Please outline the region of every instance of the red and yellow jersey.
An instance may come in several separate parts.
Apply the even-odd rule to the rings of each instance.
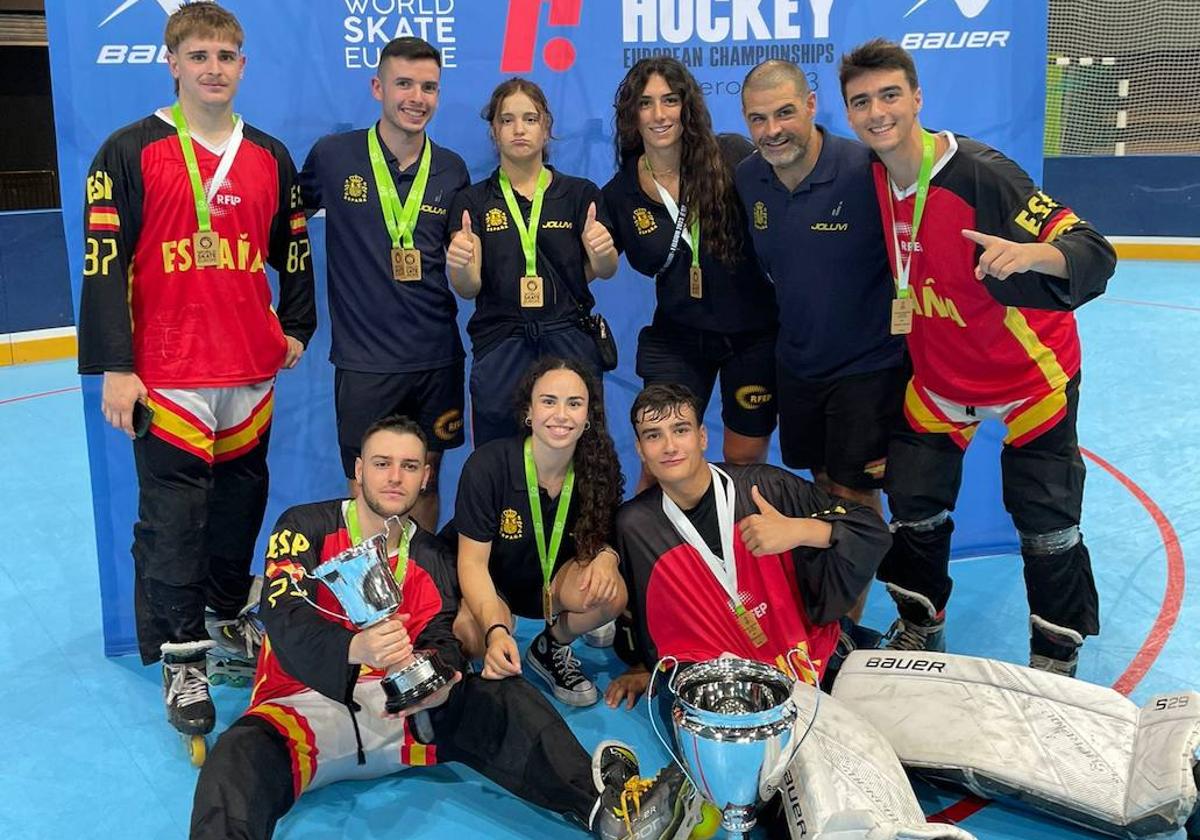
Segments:
[[[955,137],[950,152],[933,174],[910,270],[910,291],[914,301],[913,331],[907,338],[916,381],[940,396],[965,405],[997,405],[1063,388],[1080,367],[1080,344],[1072,310],[1102,293],[1115,267],[1115,253],[1105,239],[1067,207],[1040,191],[1024,171],[997,151],[966,137]],[[1068,279],[1028,271],[1002,281],[990,276],[979,282],[973,274],[982,249],[961,235],[966,228],[1024,243],[1050,243],[1065,255]],[[872,166],[893,272],[897,272],[894,241],[908,254],[916,190],[911,189],[898,201],[892,193],[886,167],[876,158]]]
[[[217,267],[197,268],[192,239],[198,228],[195,205],[180,143],[173,125],[155,114],[116,132],[104,143],[90,169],[86,189],[84,277],[79,323],[79,372],[134,371],[149,388],[229,387],[264,381],[274,376],[286,356],[285,333],[306,344],[315,329],[315,305],[309,241],[293,163],[282,143],[248,125],[229,172],[211,200],[211,224],[220,239]],[[217,170],[220,156],[193,137],[199,171],[206,188]],[[265,269],[268,264],[279,272],[280,292],[277,317]]]
[[[344,522],[344,500],[335,500],[293,507],[281,516],[268,542],[260,615],[267,631],[259,658],[250,706],[311,689],[341,703],[349,704],[356,681],[383,677],[382,671],[348,664],[349,641],[357,631],[349,622],[333,617],[345,612],[327,586],[307,576],[309,571],[353,545]],[[401,588],[406,630],[416,649],[434,648],[454,670],[461,670],[465,658],[451,628],[457,611],[454,559],[438,539],[418,528],[410,541],[410,558]],[[396,557],[391,558],[394,573]]]
[[[765,638],[757,645],[735,616],[730,599],[697,550],[680,535],[662,509],[662,488],[652,487],[620,507],[617,522],[617,547],[630,592],[628,608],[632,615],[636,653],[649,668],[666,655],[687,663],[715,659],[726,653],[773,665],[786,672],[796,671],[813,684],[825,670],[840,635],[839,620],[868,585],[892,541],[886,526],[874,510],[834,499],[809,482],[782,469],[767,465],[721,465],[735,487],[735,521],[759,512],[750,492],[753,486],[786,517],[814,517],[832,525],[832,545],[826,549],[804,548],[756,557],[747,549],[737,526],[732,533],[739,605],[753,614]],[[701,517],[717,528],[711,488],[699,507],[687,515]],[[703,522],[695,525],[702,536],[707,531]],[[816,673],[807,670],[809,659]]]

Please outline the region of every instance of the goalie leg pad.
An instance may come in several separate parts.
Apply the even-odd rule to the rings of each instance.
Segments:
[[[784,819],[791,838],[807,840],[974,840],[973,835],[957,826],[927,823],[901,764],[881,733],[836,698],[821,694],[809,685],[798,684],[791,697],[800,709],[798,738],[802,736],[808,721],[816,719],[785,771],[765,780],[762,793],[769,795],[777,788],[782,800]]]

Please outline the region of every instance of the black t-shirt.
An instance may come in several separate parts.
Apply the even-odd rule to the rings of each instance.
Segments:
[[[458,533],[480,542],[490,542],[489,572],[499,593],[511,603],[518,603],[541,590],[543,584],[541,567],[536,545],[524,469],[524,435],[489,442],[475,450],[466,461],[459,480],[453,528]],[[574,532],[579,506],[578,483],[568,508],[565,528],[555,565],[555,571],[576,555]],[[545,489],[538,486],[545,539],[549,542],[559,497],[551,498]]]
[[[696,506],[683,512],[687,518],[696,529],[714,555],[723,559],[724,550],[721,543],[715,498],[714,484],[710,483],[708,489]]]
[[[741,253],[733,266],[728,266],[713,256],[705,246],[705,230],[701,230],[700,264],[703,288],[701,299],[691,298],[689,275],[693,251],[681,235],[677,253],[670,266],[657,277],[654,322],[657,326],[663,323],[726,334],[775,328],[776,312],[773,289],[759,267],[753,253],[736,194],[731,190],[727,213],[738,219],[736,226],[742,235]],[[615,243],[635,271],[654,279],[667,259],[676,224],[658,197],[648,197],[639,184],[636,157],[629,159],[605,186],[603,192]],[[721,134],[718,139],[731,176],[738,163],[753,152],[753,145],[737,134]]]
[[[457,194],[450,213],[451,234],[460,229],[463,209],[471,213],[472,230],[482,242],[481,289],[475,300],[476,310],[466,327],[476,352],[506,337],[526,322],[559,321],[590,313],[594,303],[585,273],[587,258],[581,239],[589,204],[596,203],[597,220],[611,229],[599,188],[590,180],[570,176],[549,167],[553,178],[544,196],[536,242],[536,273],[542,278],[544,306],[537,308],[520,307],[520,280],[526,273],[525,259],[517,226],[511,218],[499,181],[499,170]],[[532,202],[514,189],[513,193],[524,220],[528,222]]]

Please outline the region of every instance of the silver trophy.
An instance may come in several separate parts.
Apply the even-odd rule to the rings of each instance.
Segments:
[[[359,629],[366,629],[394,615],[404,602],[401,587],[389,568],[387,546],[388,532],[385,524],[385,531],[368,538],[315,567],[308,575],[325,583],[347,614],[334,616],[347,620]],[[412,661],[387,672],[381,683],[387,697],[385,707],[389,713],[396,713],[415,705],[449,684],[454,675],[453,669],[446,665],[434,649],[414,650]]]
[[[791,698],[793,678],[767,664],[735,658],[709,660],[680,669],[675,657],[664,657],[655,668],[647,695],[652,727],[697,789],[723,813],[721,825],[731,838],[745,837],[755,823],[761,783],[769,777],[777,777],[794,755],[804,736],[793,737],[800,723],[799,712]],[[678,752],[671,750],[658,731],[652,699],[653,679],[669,660],[675,664],[667,683],[674,697],[671,715]]]

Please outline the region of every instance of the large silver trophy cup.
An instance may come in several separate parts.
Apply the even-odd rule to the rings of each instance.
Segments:
[[[359,629],[366,629],[394,615],[401,607],[403,600],[400,584],[393,575],[388,563],[387,541],[388,535],[386,530],[338,554],[314,568],[308,575],[323,582],[334,595],[346,613],[343,617]],[[399,712],[419,703],[448,684],[455,673],[433,649],[415,650],[411,661],[390,671],[381,682],[386,695],[386,710],[390,713]]]
[[[732,837],[743,837],[754,826],[762,781],[776,774],[790,761],[801,739],[794,737],[799,715],[796,705],[790,700],[793,682],[789,676],[771,666],[748,660],[726,658],[702,662],[680,669],[677,661],[667,682],[674,698],[671,714],[679,764],[700,793],[722,811],[722,827]],[[657,734],[656,715],[651,704],[650,717]],[[656,672],[675,657],[665,657],[656,668]]]

